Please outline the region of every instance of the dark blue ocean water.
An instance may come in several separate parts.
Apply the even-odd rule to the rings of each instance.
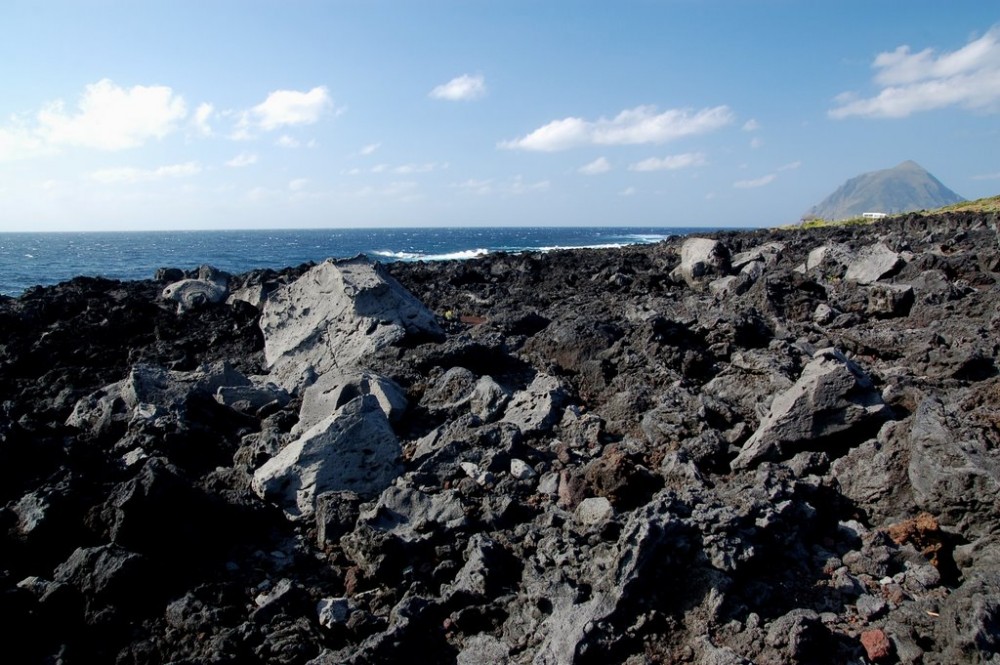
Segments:
[[[81,275],[127,280],[151,278],[158,267],[190,269],[206,263],[234,274],[258,268],[282,268],[307,262],[365,254],[380,261],[415,260],[458,260],[497,251],[512,252],[587,247],[607,247],[654,242],[695,231],[690,228],[601,228],[438,228],[137,232],[78,233],[0,233],[0,295],[18,295],[33,285],[50,285]]]

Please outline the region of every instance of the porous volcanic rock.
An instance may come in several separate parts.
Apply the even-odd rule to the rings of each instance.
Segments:
[[[720,232],[639,247],[492,255],[464,262],[374,264],[362,258],[236,275],[162,268],[152,280],[127,283],[81,278],[0,301],[0,606],[8,634],[5,658],[18,663],[549,663],[782,663],[801,662],[1000,663],[1000,341],[1000,244],[995,216],[969,213],[903,216],[864,226]],[[204,280],[230,293],[179,308],[163,291],[186,280]]]

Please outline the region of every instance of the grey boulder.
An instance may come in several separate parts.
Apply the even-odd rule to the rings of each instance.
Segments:
[[[857,428],[877,424],[889,418],[892,413],[863,370],[836,349],[828,348],[817,351],[794,385],[774,399],[769,412],[752,436],[748,439],[731,465],[734,470],[748,468],[768,459],[779,459],[791,456],[802,442],[813,442]]]

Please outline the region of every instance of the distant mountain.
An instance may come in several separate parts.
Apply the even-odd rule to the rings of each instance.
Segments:
[[[906,161],[893,168],[866,173],[850,179],[820,203],[809,210],[804,217],[831,220],[839,220],[860,216],[866,212],[899,213],[924,209],[932,209],[966,200],[949,189],[921,166],[912,161]]]

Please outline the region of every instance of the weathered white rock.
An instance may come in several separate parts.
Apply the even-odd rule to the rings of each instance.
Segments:
[[[468,406],[479,377],[464,367],[452,367],[431,383],[421,399],[421,404],[431,412],[446,411],[453,411]]]
[[[192,392],[201,391],[212,395],[227,387],[253,387],[253,382],[226,362],[206,364],[191,372],[170,371],[156,365],[136,364],[125,378],[78,400],[66,422],[69,426],[95,433],[105,430],[115,418],[126,421],[139,420],[149,421],[170,412],[182,411],[185,401]]]
[[[214,397],[217,402],[234,409],[247,412],[254,411],[272,403],[282,406],[286,405],[291,399],[287,391],[272,383],[265,381],[255,382],[251,379],[252,385],[222,386],[217,389]]]
[[[473,390],[469,404],[471,413],[479,417],[482,421],[487,423],[495,421],[500,417],[511,398],[510,392],[499,384],[491,376],[483,376],[477,382]]]
[[[316,424],[254,472],[251,486],[258,495],[281,506],[291,519],[310,517],[314,513],[316,496],[324,492],[350,490],[362,497],[373,497],[390,485],[399,473],[398,461],[401,451],[400,445],[378,400],[373,395],[361,395],[342,406],[332,415]]]
[[[592,497],[583,500],[577,507],[575,514],[578,521],[584,525],[593,526],[604,522],[608,520],[613,516],[614,510],[609,500],[604,497]]]
[[[768,414],[731,464],[733,469],[741,469],[753,466],[766,459],[787,456],[795,451],[797,445],[847,431],[858,426],[872,424],[890,417],[891,412],[864,372],[836,349],[828,348],[817,351],[796,382],[790,389],[774,398]]]
[[[277,383],[291,390],[335,367],[352,367],[369,353],[400,342],[408,336],[440,336],[442,332],[433,315],[380,266],[359,257],[351,260],[328,261],[314,267],[294,282],[276,290],[265,303],[260,324],[265,338],[265,359]]]
[[[903,265],[903,261],[899,254],[891,250],[883,243],[877,243],[861,249],[854,260],[850,262],[844,276],[844,280],[866,285],[871,284],[896,271]]]
[[[467,521],[457,490],[447,490],[431,494],[413,488],[390,486],[383,491],[376,502],[367,510],[361,512],[358,522],[375,530],[391,534],[405,541],[414,542],[430,537],[430,526],[434,524],[447,531],[462,527]]]
[[[350,607],[349,600],[344,597],[335,598],[331,597],[321,599],[317,604],[317,614],[320,625],[329,628],[346,623],[350,612]]]
[[[225,285],[204,279],[185,279],[167,286],[162,292],[161,297],[165,300],[176,301],[178,313],[182,313],[205,305],[224,302],[228,294],[228,290]]]
[[[761,262],[767,265],[774,265],[786,249],[786,245],[782,242],[768,242],[743,252],[740,252],[732,256],[731,263],[731,269],[734,271],[740,271],[747,265],[754,262]]]
[[[543,431],[550,429],[562,417],[561,408],[569,396],[561,382],[555,377],[545,374],[538,374],[527,388],[515,394],[507,408],[502,421],[514,424],[524,433]]]
[[[697,237],[685,239],[681,249],[681,262],[671,275],[678,279],[682,279],[692,286],[699,286],[704,279],[711,277],[720,277],[728,274],[730,267],[730,254],[728,248],[718,240]]]
[[[534,477],[536,473],[533,468],[524,461],[518,458],[512,458],[510,462],[510,475],[516,479],[521,480],[528,479]]]
[[[370,395],[374,397],[390,422],[396,422],[405,413],[408,403],[403,389],[392,380],[369,370],[355,369],[337,370],[323,374],[303,392],[303,399],[299,414],[299,421],[292,430],[293,437],[306,431],[327,418],[345,404],[361,395]]]

